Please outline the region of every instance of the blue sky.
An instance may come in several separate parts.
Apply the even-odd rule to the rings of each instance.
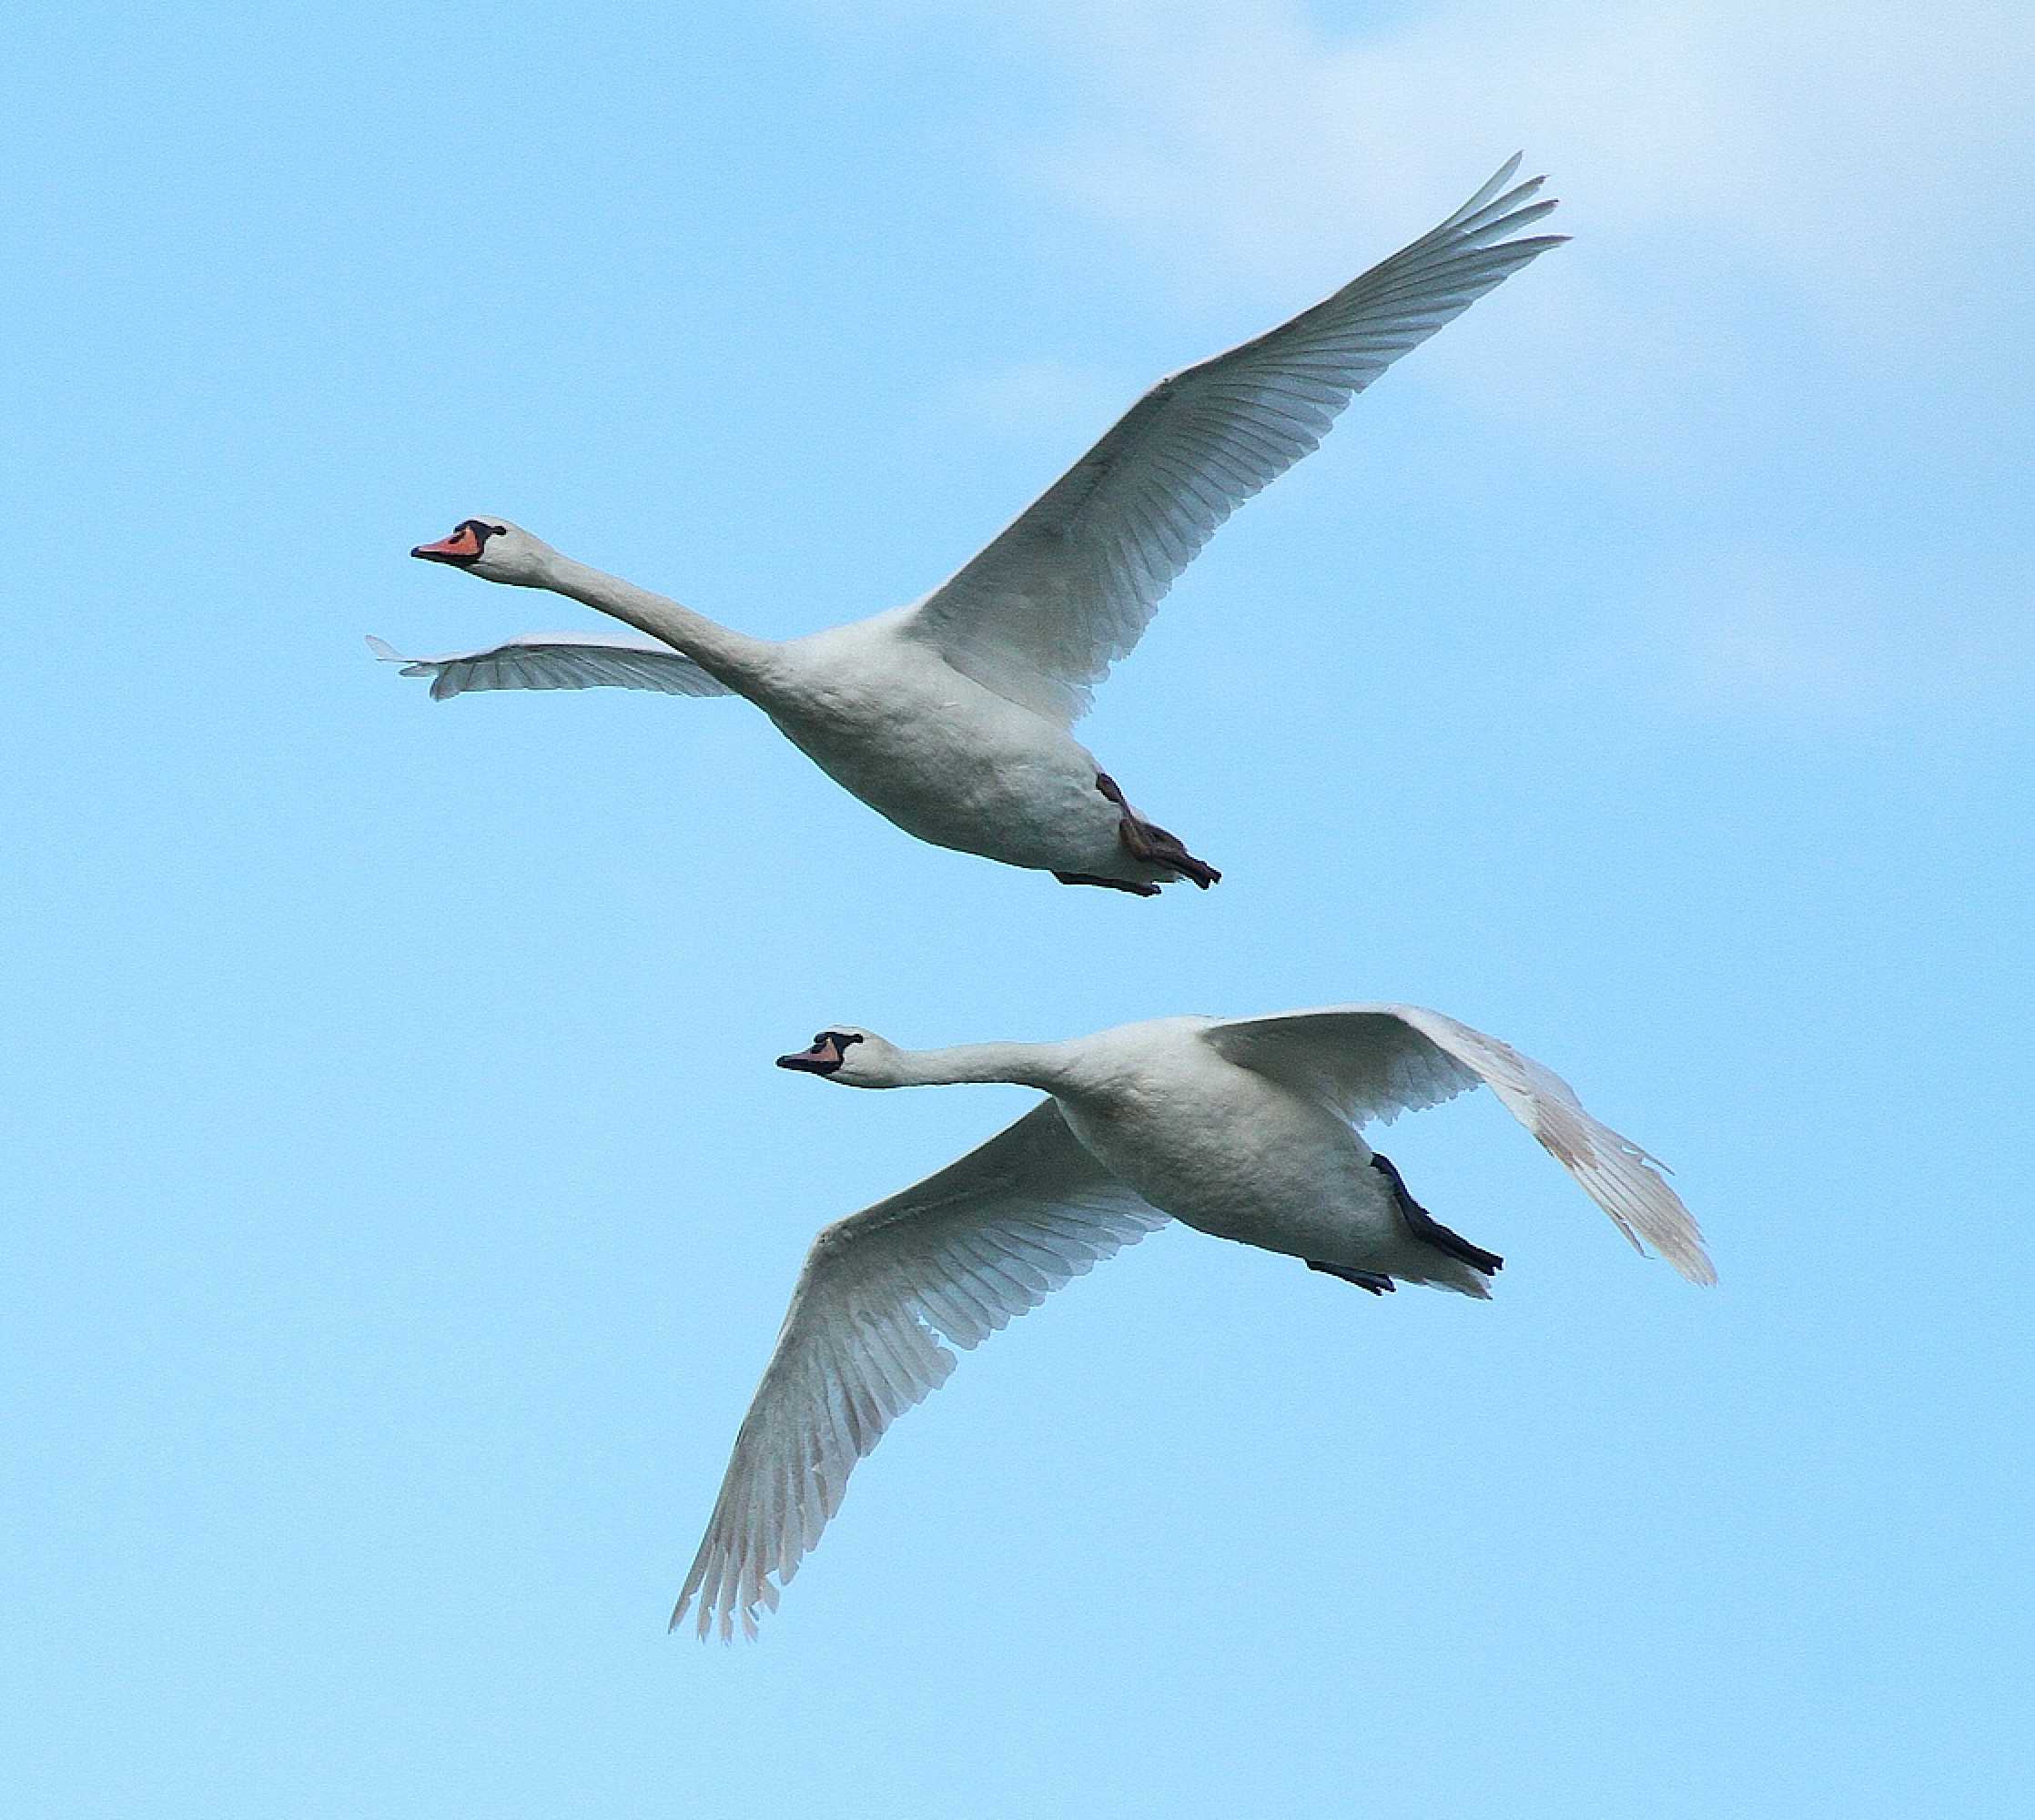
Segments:
[[[614,6],[27,7],[0,89],[0,324],[12,664],[4,993],[5,1504],[0,1742],[26,1814],[723,1814],[2006,1815],[2030,1774],[2028,1552],[2030,633],[2027,19],[2019,7],[1435,5],[777,5],[714,21]],[[755,1648],[703,1649],[662,1629],[812,1230],[957,1155],[1026,1103],[1016,1089],[856,1097],[772,1070],[770,1057],[835,1019],[922,1045],[1372,996],[1430,1003],[1520,1043],[1676,1168],[1724,1279],[1706,1293],[1638,1259],[1487,1098],[1404,1122],[1389,1147],[1424,1203],[1509,1262],[1495,1301],[1362,1297],[1293,1265],[1175,1229],[1133,1249],[987,1346],[887,1439]],[[1553,176],[1572,243],[1502,288],[1360,399],[1327,446],[1224,530],[1103,693],[1085,735],[1142,805],[1226,870],[1219,890],[1138,904],[914,845],[825,782],[742,704],[614,694],[427,700],[361,644],[452,650],[574,614],[405,561],[408,545],[484,510],[746,629],[790,634],[913,597],[970,554],[1154,377],[1268,325],[1439,219],[1518,145]]]

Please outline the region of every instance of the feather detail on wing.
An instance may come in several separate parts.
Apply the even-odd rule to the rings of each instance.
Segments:
[[[840,1504],[850,1471],[898,1416],[947,1380],[957,1361],[946,1344],[970,1350],[1067,1282],[1168,1220],[1097,1164],[1068,1130],[1049,1099],[976,1150],[921,1183],[824,1229],[809,1250],[774,1352],[743,1424],[704,1538],[671,1616],[674,1630],[697,1598],[697,1633],[730,1639],[738,1613],[745,1635],[755,1635],[758,1607],[771,1608]]]
[[[1696,1222],[1660,1173],[1657,1159],[1587,1114],[1564,1079],[1505,1043],[1433,1010],[1398,1005],[1354,1005],[1210,1025],[1202,1034],[1225,1057],[1331,1105],[1353,1122],[1389,1121],[1402,1111],[1424,1109],[1477,1086],[1488,1086],[1520,1123],[1565,1168],[1636,1248],[1650,1247],[1689,1280],[1707,1284],[1716,1279]]]
[[[1505,189],[1520,161],[1516,155],[1461,208],[1423,237],[1279,328],[1159,382],[1062,478],[956,575],[913,610],[912,630],[977,682],[1065,726],[1079,717],[1113,662],[1131,650],[1173,582],[1231,512],[1318,445],[1351,398],[1504,278],[1565,237],[1509,238],[1549,213],[1554,203],[1531,201],[1544,178]]]
[[[381,639],[369,634],[367,642],[378,660],[405,665],[400,674],[432,676],[431,697],[439,701],[475,690],[552,690],[614,686],[694,696],[724,695],[732,692],[688,658],[655,639],[631,634],[592,632],[523,634],[489,649],[430,657],[405,658]]]

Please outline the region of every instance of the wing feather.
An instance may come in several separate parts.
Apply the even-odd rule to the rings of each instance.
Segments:
[[[674,1629],[696,1602],[698,1634],[731,1637],[738,1616],[745,1635],[755,1635],[758,1608],[776,1609],[777,1595],[838,1508],[855,1461],[870,1451],[890,1423],[947,1380],[957,1363],[949,1346],[970,1350],[1094,1264],[1167,1221],[1082,1149],[1048,1098],[984,1146],[923,1182],[825,1229],[810,1249],[770,1361],[741,1428],[707,1531],[671,1617]]]
[[[680,695],[712,696],[733,693],[688,658],[656,640],[632,634],[592,632],[523,634],[491,649],[422,658],[403,657],[383,640],[370,635],[367,642],[378,660],[401,664],[404,676],[431,676],[431,698],[442,701],[464,693],[491,690],[573,690],[602,686],[628,687]]]
[[[1401,1112],[1423,1109],[1479,1086],[1488,1086],[1517,1120],[1563,1165],[1634,1245],[1643,1251],[1649,1246],[1687,1279],[1714,1284],[1716,1277],[1692,1215],[1662,1177],[1658,1160],[1588,1114],[1564,1079],[1503,1041],[1433,1010],[1400,1005],[1353,1005],[1210,1025],[1202,1034],[1226,1057],[1328,1103],[1354,1122],[1389,1122]]]
[[[976,681],[1064,725],[1078,718],[1113,662],[1131,650],[1174,581],[1232,511],[1318,445],[1343,408],[1392,363],[1509,275],[1565,237],[1512,238],[1555,207],[1532,200],[1543,178],[1506,188],[1520,161],[1516,156],[1447,220],[1317,305],[1242,345],[1159,381],[1057,482],[990,544],[915,610],[909,627]]]

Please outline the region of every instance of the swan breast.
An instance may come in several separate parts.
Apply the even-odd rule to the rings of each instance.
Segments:
[[[1324,1233],[1348,1234],[1352,1216],[1380,1203],[1366,1150],[1350,1126],[1329,1108],[1220,1057],[1184,1031],[1163,1062],[1148,1053],[1129,1067],[1093,1057],[1067,1087],[1055,1089],[1070,1128],[1097,1158],[1151,1204],[1204,1232],[1297,1255],[1321,1255]]]
[[[781,648],[777,679],[759,703],[789,739],[843,786],[917,838],[1027,866],[1068,867],[1073,856],[1115,844],[1119,812],[1098,793],[1094,756],[1064,731],[962,674],[924,644],[898,633],[888,615],[813,635]]]

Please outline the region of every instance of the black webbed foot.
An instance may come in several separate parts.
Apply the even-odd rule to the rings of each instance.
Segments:
[[[1119,838],[1128,853],[1140,861],[1170,868],[1204,891],[1221,879],[1220,871],[1191,854],[1175,834],[1139,816],[1111,777],[1098,772],[1096,782],[1098,792],[1122,813]]]
[[[1321,1261],[1307,1260],[1309,1269],[1330,1275],[1364,1289],[1375,1296],[1394,1292],[1397,1286],[1390,1276],[1354,1269]]]
[[[1092,886],[1120,891],[1145,897],[1159,895],[1160,887],[1155,884],[1126,881],[1093,875],[1056,871],[1052,875],[1063,885]]]
[[[1476,1246],[1437,1220],[1411,1196],[1396,1166],[1382,1153],[1373,1153],[1371,1163],[1388,1178],[1399,1212],[1412,1234],[1484,1275],[1493,1275],[1503,1268],[1503,1258]]]

